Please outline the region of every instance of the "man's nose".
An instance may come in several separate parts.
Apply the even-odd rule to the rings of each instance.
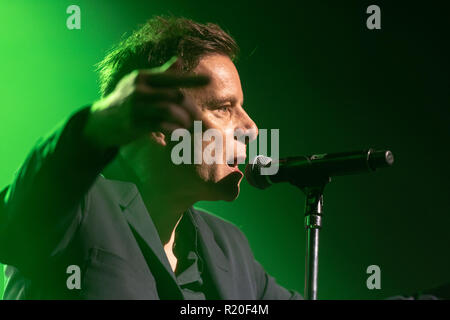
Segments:
[[[258,135],[258,128],[254,121],[253,121],[245,111],[243,111],[240,120],[241,120],[237,129],[238,131],[242,131],[245,136],[245,143],[247,144],[256,139]]]

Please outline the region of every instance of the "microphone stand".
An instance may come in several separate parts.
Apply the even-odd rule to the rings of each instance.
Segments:
[[[300,189],[306,195],[305,216],[306,239],[305,282],[304,297],[308,300],[317,300],[318,267],[319,247],[319,234],[322,224],[323,194],[326,184],[330,182],[332,175],[341,175],[374,171],[378,168],[391,166],[394,160],[392,152],[388,150],[377,151],[370,149],[363,151],[338,153],[334,154],[326,154],[279,159],[278,163],[283,169],[284,173],[270,177],[261,172],[262,168],[268,166],[272,159],[262,156],[258,156],[252,166],[247,165],[246,176],[251,184],[261,189],[265,189],[275,182],[289,182]]]
[[[293,184],[301,189],[306,196],[305,213],[306,244],[305,265],[305,277],[304,298],[307,300],[317,300],[319,251],[319,234],[322,224],[323,195],[324,189],[326,184],[331,181],[330,177],[326,177],[315,182],[301,185]]]

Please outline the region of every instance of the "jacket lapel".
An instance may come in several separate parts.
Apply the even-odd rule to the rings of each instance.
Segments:
[[[174,287],[179,298],[183,297],[181,290],[178,285],[174,274],[172,270],[163,247],[156,228],[146,208],[137,188],[133,183],[123,182],[119,182],[121,185],[121,190],[119,198],[119,204],[128,223],[132,229],[143,241],[146,247],[148,247],[143,250],[146,251],[147,248],[151,250],[158,261],[163,266],[157,270],[162,270],[166,274],[163,278],[173,282],[172,287]],[[144,252],[142,252],[148,265],[149,262]],[[152,273],[156,268],[152,268],[149,264]]]
[[[157,231],[156,227],[155,227],[139,194],[137,194],[135,198],[131,201],[129,205],[123,208],[123,212],[129,224],[139,235],[143,239],[145,243],[154,253],[163,266],[173,279],[175,282],[175,278],[169,262],[166,255]]]
[[[221,299],[225,300],[229,300],[236,296],[234,292],[231,272],[230,271],[230,264],[229,260],[224,253],[215,240],[212,230],[202,217],[196,211],[191,209],[192,215],[200,236],[199,239],[200,245],[202,249],[204,259],[211,275],[212,281],[213,281]]]

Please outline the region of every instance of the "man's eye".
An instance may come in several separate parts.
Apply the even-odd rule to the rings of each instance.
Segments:
[[[222,106],[217,109],[218,110],[221,112],[225,112],[225,113],[230,111],[230,106]]]

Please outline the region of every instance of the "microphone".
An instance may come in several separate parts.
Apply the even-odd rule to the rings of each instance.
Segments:
[[[317,184],[322,184],[329,181],[332,176],[340,176],[374,171],[379,168],[392,166],[395,158],[390,150],[377,150],[370,149],[360,151],[347,152],[291,157],[275,160],[265,156],[261,155],[256,156],[254,160],[246,166],[245,172],[245,176],[248,182],[253,186],[260,189],[264,189],[275,183],[284,182],[288,182],[299,187],[317,186]],[[274,174],[266,173],[270,171],[274,171]],[[275,170],[269,170],[273,166]]]

